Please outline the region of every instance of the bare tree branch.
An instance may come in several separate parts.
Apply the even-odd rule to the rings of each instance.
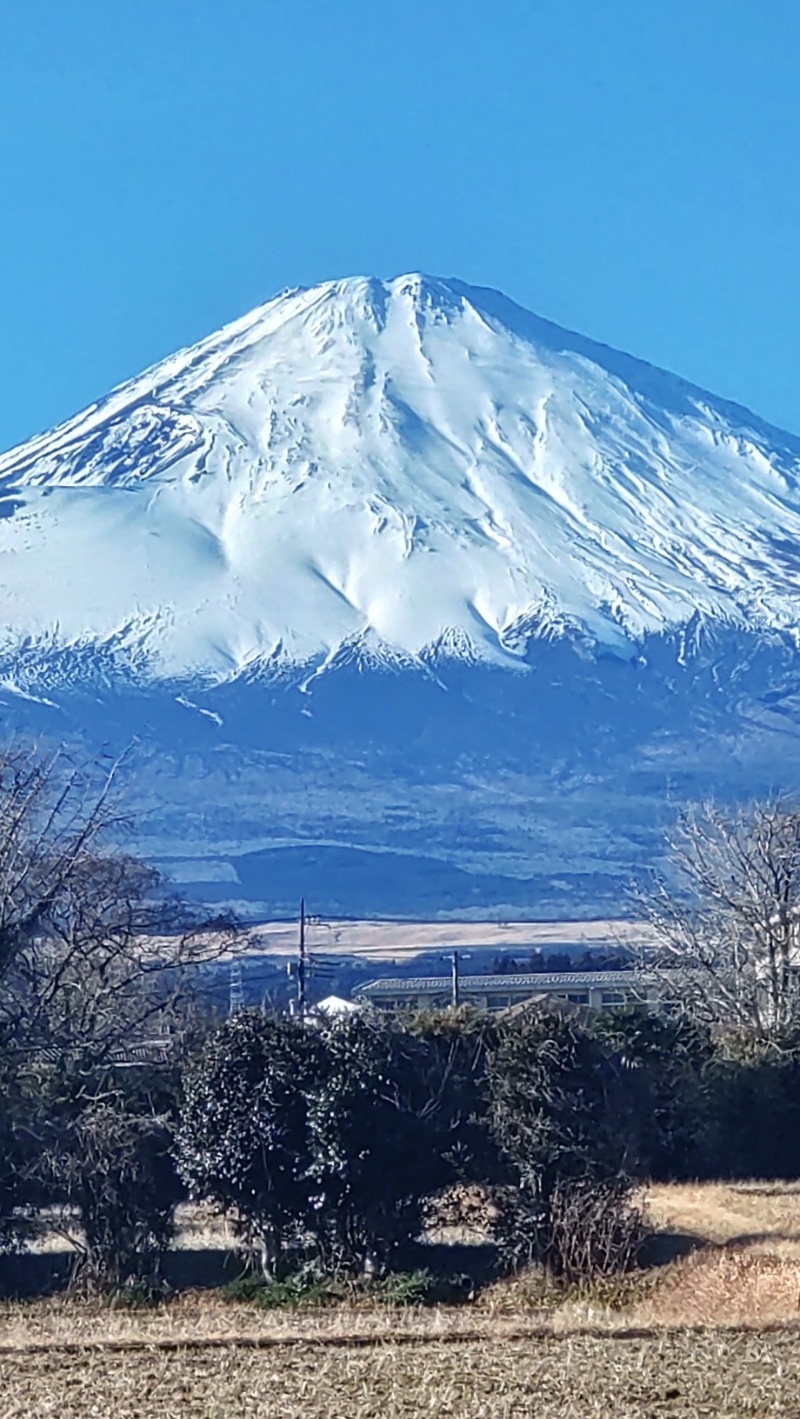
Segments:
[[[75,766],[64,753],[46,755],[15,745],[0,754],[0,1025],[17,1048],[31,1053],[41,1049],[100,1055],[141,1039],[144,1030],[168,1024],[190,982],[192,966],[219,958],[234,942],[233,923],[205,921],[169,893],[159,873],[122,849],[128,823],[120,808],[115,782],[120,762]]]
[[[762,1035],[776,1034],[800,1018],[800,810],[787,800],[777,799],[727,811],[710,802],[686,808],[666,837],[668,877],[655,876],[635,892],[638,909],[649,926],[654,945],[647,950],[648,965],[659,972],[661,982],[698,1016],[714,1027],[738,1027]]]

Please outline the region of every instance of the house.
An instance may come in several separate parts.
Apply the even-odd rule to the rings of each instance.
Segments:
[[[358,1007],[354,1003],[336,995],[331,995],[318,1002],[312,1009],[311,1013],[328,1018],[339,1017],[354,1013]]]
[[[652,978],[637,970],[621,970],[462,976],[458,980],[458,1002],[490,1010],[503,1010],[523,1002],[532,1002],[538,999],[559,1000],[594,1010],[634,1004],[653,1006],[659,995],[657,983]],[[383,1010],[437,1008],[453,1004],[453,982],[450,976],[378,979],[357,987],[355,997]]]

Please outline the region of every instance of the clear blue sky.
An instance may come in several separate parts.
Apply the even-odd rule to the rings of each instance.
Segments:
[[[800,6],[796,0],[323,0],[5,0],[0,6],[0,448],[58,421],[175,348],[198,339],[283,288],[353,273],[388,275],[416,269],[498,287],[541,315],[652,360],[800,432]]]

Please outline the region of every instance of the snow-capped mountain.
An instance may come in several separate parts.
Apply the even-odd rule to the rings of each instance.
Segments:
[[[800,440],[675,377],[534,317],[495,292],[413,274],[386,282],[360,278],[284,293],[197,345],[167,359],[56,429],[0,457],[0,708],[8,721],[96,743],[140,741],[136,790],[148,816],[142,845],[189,880],[230,882],[229,894],[283,905],[264,855],[293,852],[299,881],[316,853],[318,875],[342,878],[342,854],[378,879],[390,860],[410,911],[419,894],[402,883],[437,879],[428,894],[446,906],[549,911],[561,885],[572,909],[611,906],[618,880],[651,854],[666,799],[709,790],[732,794],[800,783],[794,688],[800,683]],[[332,907],[358,909],[346,892]]]
[[[411,275],[389,282],[355,279],[283,294],[200,344],[169,358],[57,429],[0,458],[1,649],[91,647],[153,678],[225,678],[253,666],[319,665],[354,644],[380,656],[423,660],[439,649],[506,664],[524,655],[531,636],[569,632],[624,653],[645,635],[685,624],[694,616],[790,630],[797,626],[795,549],[800,543],[800,443],[744,412],[657,370],[539,321],[498,294]]]

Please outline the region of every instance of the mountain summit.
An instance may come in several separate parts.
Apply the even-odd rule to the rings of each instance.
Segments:
[[[698,614],[712,622],[794,632],[800,531],[800,441],[668,374],[540,320],[495,292],[410,274],[387,282],[356,278],[283,293],[206,340],[161,362],[60,427],[0,457],[0,650],[6,674],[27,683],[53,674],[54,654],[79,653],[84,668],[101,663],[148,680],[226,680],[245,670],[278,675],[315,670],[350,656],[405,664],[452,657],[513,666],[534,653],[536,640],[566,635],[579,644],[633,656],[646,636],[683,627]]]
[[[0,457],[0,714],[5,729],[71,744],[80,755],[137,746],[124,762],[140,850],[206,902],[229,902],[254,917],[291,912],[302,894],[324,915],[619,915],[631,874],[657,857],[663,822],[685,798],[734,797],[800,787],[800,440],[670,375],[536,318],[494,292],[412,274],[386,282],[358,278],[285,293],[196,346],[167,359],[58,428]]]

